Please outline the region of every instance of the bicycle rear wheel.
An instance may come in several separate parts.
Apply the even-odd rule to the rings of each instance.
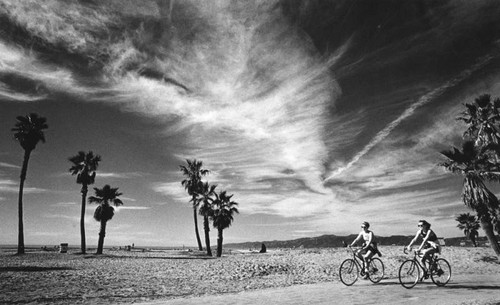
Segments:
[[[442,258],[438,258],[435,262],[435,266],[434,270],[432,270],[431,274],[431,278],[434,283],[438,286],[445,286],[449,281],[451,277],[451,269],[450,265],[446,260]]]
[[[384,265],[382,261],[378,258],[372,258],[372,259],[369,263],[368,273],[368,277],[371,282],[376,283],[380,282],[384,276]]]
[[[418,282],[419,281],[420,269],[417,264],[414,260],[407,260],[401,264],[399,271],[399,281],[401,285],[405,288],[409,289],[414,287]]]
[[[347,286],[351,286],[357,281],[359,272],[358,271],[358,267],[354,260],[352,259],[347,259],[342,262],[339,271],[340,280]]]

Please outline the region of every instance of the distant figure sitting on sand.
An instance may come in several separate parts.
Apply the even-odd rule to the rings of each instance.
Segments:
[[[424,220],[419,220],[418,227],[419,228],[415,236],[407,247],[408,251],[410,251],[412,246],[417,240],[420,236],[422,238],[422,242],[420,246],[417,250],[421,252],[422,256],[420,260],[424,269],[424,277],[427,277],[427,270],[426,261],[430,261],[430,256],[435,253],[440,253],[440,247],[437,236],[434,231],[430,230],[431,224]]]
[[[267,249],[264,243],[262,243],[261,250],[260,249],[259,253],[266,253],[267,251]]]
[[[357,251],[356,255],[364,261],[365,272],[368,272],[367,268],[368,264],[367,264],[370,259],[376,254],[381,255],[377,247],[377,243],[374,236],[373,232],[369,230],[370,224],[367,222],[363,222],[361,226],[362,230],[358,235],[356,239],[350,244],[350,247],[354,246],[357,242],[363,239],[364,241],[362,248]]]

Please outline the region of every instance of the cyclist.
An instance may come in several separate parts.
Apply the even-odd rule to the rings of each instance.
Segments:
[[[407,247],[408,251],[411,251],[411,246],[416,242],[419,237],[422,238],[422,242],[420,246],[417,250],[417,252],[421,252],[422,256],[420,260],[424,269],[424,278],[428,278],[428,268],[426,265],[427,260],[430,264],[430,257],[435,253],[440,253],[440,247],[437,236],[434,231],[430,230],[431,224],[424,220],[419,220],[418,227],[419,228],[415,236]]]
[[[377,243],[373,231],[369,230],[370,224],[366,221],[361,224],[362,231],[358,235],[354,241],[350,245],[350,247],[354,246],[354,245],[363,238],[364,242],[361,249],[357,250],[356,254],[364,263],[364,268],[365,276],[368,271],[367,267],[370,260],[375,254],[381,255],[377,247]]]

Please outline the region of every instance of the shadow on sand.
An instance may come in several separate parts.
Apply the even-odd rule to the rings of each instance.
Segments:
[[[74,268],[64,267],[50,267],[30,266],[11,266],[9,267],[0,267],[0,272],[42,272],[46,271],[63,270],[74,270]]]
[[[474,284],[466,285],[462,284],[458,284],[456,285],[448,285],[443,288],[448,289],[459,289],[478,290],[500,290],[500,286],[486,285],[472,285]]]
[[[380,286],[390,286],[397,285],[401,286],[401,285],[398,280],[390,280],[382,279],[382,281],[378,283],[377,283],[373,285]]]
[[[500,290],[500,286],[489,285],[485,285],[463,284],[448,283],[447,285],[443,287],[439,287],[439,288],[444,289],[458,289],[479,290]],[[397,285],[401,286],[401,285],[398,280],[388,280],[384,281],[384,280],[374,285],[381,286],[390,286]],[[437,286],[432,282],[420,282],[414,287],[421,286]]]

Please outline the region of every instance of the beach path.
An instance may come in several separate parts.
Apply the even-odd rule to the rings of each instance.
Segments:
[[[412,289],[404,289],[396,278],[386,279],[377,284],[373,284],[366,280],[359,280],[352,286],[348,287],[339,282],[334,282],[305,285],[298,285],[282,288],[247,291],[239,293],[174,299],[168,300],[157,300],[153,302],[139,303],[143,305],[176,305],[255,304],[284,304],[291,305],[314,304],[437,304],[500,304],[500,275],[496,274],[476,275],[452,275],[451,281],[444,287],[436,287],[430,279],[418,284]]]

